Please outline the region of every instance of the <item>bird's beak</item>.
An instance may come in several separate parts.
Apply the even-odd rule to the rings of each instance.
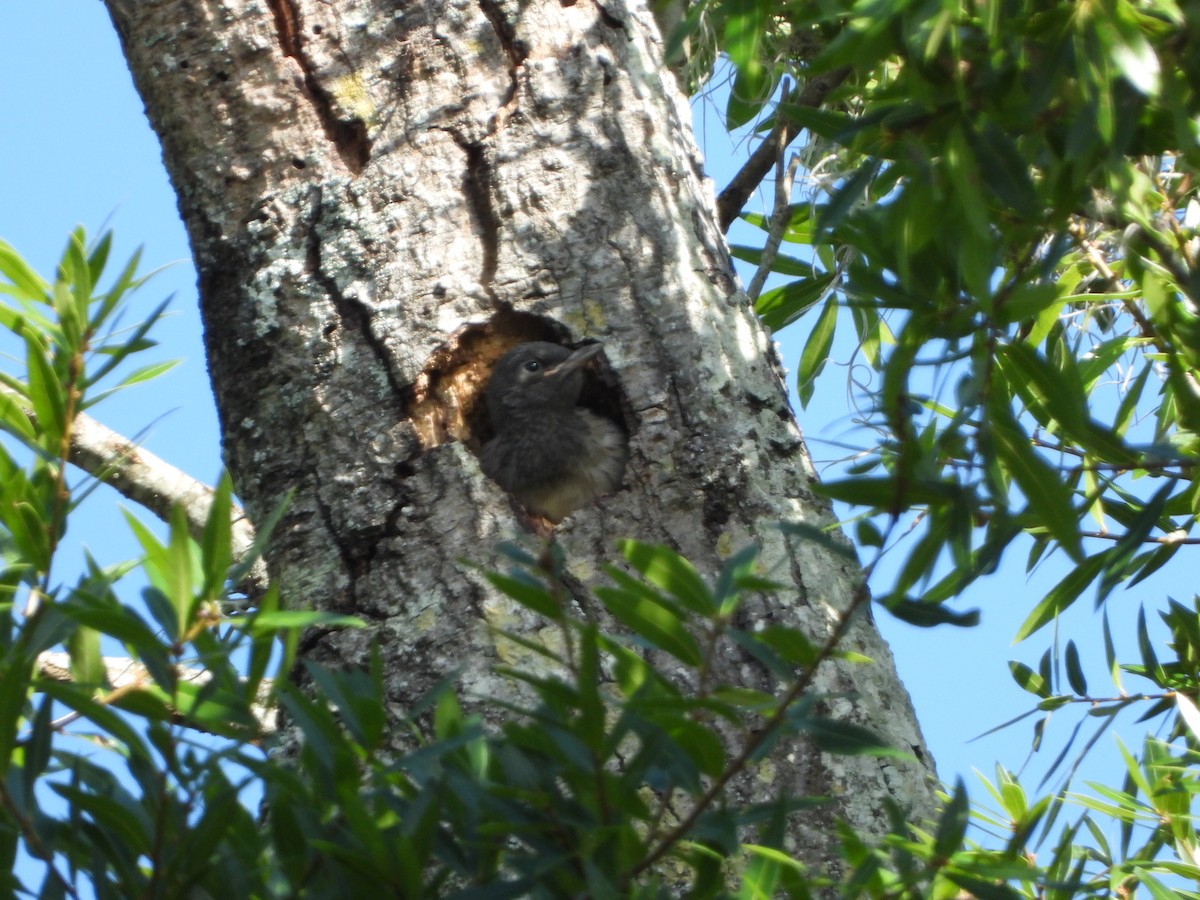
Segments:
[[[545,375],[549,377],[563,377],[581,368],[602,351],[603,345],[599,343],[591,343],[577,349],[565,360],[559,364],[545,371]]]

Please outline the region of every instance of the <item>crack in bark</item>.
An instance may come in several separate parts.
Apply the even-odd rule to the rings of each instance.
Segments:
[[[323,215],[323,186],[315,185],[313,189],[313,200],[308,230],[308,245],[306,249],[306,267],[314,281],[320,286],[333,305],[344,328],[361,339],[383,371],[400,416],[407,416],[411,398],[411,386],[399,385],[391,366],[386,346],[370,329],[370,310],[343,294],[333,277],[324,273],[319,228]],[[314,496],[319,516],[332,545],[336,548],[349,584],[345,594],[353,610],[358,608],[356,589],[357,580],[363,575],[363,565],[370,569],[375,551],[374,542],[368,542],[366,552],[357,552],[346,542],[337,538],[342,530],[336,527],[330,507],[321,499],[320,467],[306,464],[302,470],[313,471],[316,484]]]
[[[308,245],[306,251],[306,267],[310,274],[333,304],[344,327],[360,336],[381,368],[401,415],[408,415],[408,399],[411,394],[411,386],[400,384],[393,371],[386,345],[370,329],[371,310],[362,303],[345,296],[333,278],[324,272],[321,251],[321,240],[318,230],[323,216],[323,186],[318,184],[313,187],[314,196],[308,231]]]
[[[516,36],[515,27],[501,7],[502,0],[479,0],[479,9],[488,20],[508,61],[509,85],[505,97],[487,123],[487,135],[494,135],[505,126],[517,107],[519,94],[518,71],[529,57],[529,50],[526,44]]]
[[[621,17],[610,10],[601,2],[596,1],[595,5],[599,13],[601,22],[608,27],[617,30],[624,30],[626,22]],[[560,0],[562,6],[573,6],[576,0]]]
[[[279,43],[285,56],[294,59],[301,69],[305,91],[329,141],[333,144],[343,163],[352,174],[359,175],[370,159],[372,147],[365,123],[356,117],[344,118],[339,115],[334,97],[318,80],[316,66],[302,48],[301,29],[295,0],[266,0],[275,20]]]
[[[516,92],[516,70],[521,67],[528,57],[528,47],[517,37],[513,23],[506,16],[499,0],[479,0],[479,9],[489,21],[509,61],[509,68],[512,80],[512,91]]]
[[[312,495],[318,517],[331,546],[335,549],[341,562],[342,572],[345,578],[345,587],[339,592],[340,597],[325,597],[320,604],[320,609],[357,612],[359,606],[357,594],[357,582],[362,575],[360,561],[341,537],[341,533],[333,519],[332,510],[322,497],[322,485],[318,466],[306,459],[305,470],[313,473],[312,478],[315,483]]]
[[[479,283],[494,305],[499,308],[503,305],[494,292],[492,284],[498,265],[501,220],[491,202],[492,168],[486,157],[485,148],[480,142],[469,140],[456,129],[446,128],[447,132],[465,155],[465,169],[463,182],[464,194],[481,246],[481,261]]]

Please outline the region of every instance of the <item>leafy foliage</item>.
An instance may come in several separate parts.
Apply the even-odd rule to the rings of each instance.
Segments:
[[[842,825],[839,871],[808,869],[782,847],[783,823],[820,798],[739,807],[726,791],[770,743],[802,737],[828,753],[892,753],[863,729],[819,715],[810,674],[839,649],[791,629],[738,630],[732,615],[746,592],[771,590],[753,572],[753,549],[738,554],[712,583],[668,549],[628,542],[592,598],[623,630],[612,634],[565,602],[560,558],[509,548],[510,571],[486,573],[492,584],[554,624],[555,641],[523,642],[532,662],[504,670],[520,700],[462,703],[447,683],[410,711],[390,709],[380,672],[305,670],[306,688],[271,688],[305,737],[289,761],[262,754],[272,740],[255,707],[270,669],[288,668],[297,630],[323,617],[276,610],[270,593],[256,614],[232,623],[218,615],[230,583],[229,484],[220,486],[203,540],[193,541],[177,513],[163,539],[131,517],[142,560],[89,568],[71,587],[53,577],[70,513],[93,485],[67,483],[73,420],[111,392],[158,375],[167,364],[154,362],[119,378],[163,309],[127,333],[114,327],[124,298],[141,283],[136,257],[101,291],[112,240],[75,233],[51,282],[0,242],[0,324],[24,370],[0,375],[0,535],[0,834],[5,890],[51,896],[322,896],[348,892],[410,896],[763,896],[978,897],[1199,896],[1193,799],[1200,723],[1200,604],[1166,599],[1158,612],[1171,641],[1155,643],[1144,610],[1137,625],[1137,662],[1120,661],[1105,616],[1103,645],[1114,692],[1092,689],[1075,639],[1056,636],[1037,667],[1011,663],[1013,679],[1033,697],[1039,743],[1055,710],[1085,709],[1051,768],[1074,767],[1126,709],[1163,724],[1111,782],[1034,798],[1005,768],[984,784],[998,810],[973,812],[984,841],[974,844],[968,792],[956,784],[935,823],[913,823],[891,806],[892,833],[875,845]],[[688,51],[693,84],[723,52],[734,69],[727,121],[805,128],[812,198],[747,221],[777,236],[789,252],[735,247],[739,259],[768,266],[781,282],[755,299],[770,328],[813,319],[798,369],[798,394],[806,404],[847,321],[875,381],[864,387],[865,423],[878,438],[824,492],[859,509],[862,546],[890,549],[902,514],[922,521],[882,603],[911,623],[971,625],[976,619],[946,605],[1020,544],[1032,566],[1057,553],[1071,561],[1065,577],[1032,607],[1017,637],[1040,635],[1089,591],[1100,604],[1188,553],[1197,516],[1200,199],[1196,194],[1200,3],[1191,1],[832,3],[709,0],[691,4],[670,46]],[[712,680],[712,659],[723,641],[752,653],[779,683],[775,692],[731,692]],[[101,650],[116,643],[140,667],[137,681],[116,686]],[[138,608],[119,599],[135,570],[148,582]],[[664,676],[655,659],[683,665],[688,684]],[[46,663],[55,648],[64,648],[69,680]],[[409,734],[409,751],[396,755],[387,736]],[[261,823],[250,809],[260,791],[268,802]],[[33,862],[44,881],[26,883]]]
[[[970,806],[960,784],[935,823],[914,823],[891,800],[892,834],[876,845],[840,825],[841,869],[821,872],[799,861],[783,847],[788,817],[808,814],[823,798],[782,796],[769,803],[740,803],[732,790],[780,740],[832,754],[896,755],[864,727],[827,716],[812,676],[827,660],[862,661],[838,648],[841,626],[820,643],[792,628],[743,629],[737,613],[746,596],[776,589],[756,571],[754,547],[735,553],[711,580],[668,548],[627,541],[592,598],[567,591],[558,547],[503,547],[511,568],[484,575],[514,600],[546,618],[551,637],[502,636],[530,652],[498,672],[516,688],[501,698],[473,698],[466,710],[448,681],[404,712],[389,704],[382,669],[333,671],[309,664],[298,684],[264,679],[269,669],[290,670],[297,631],[305,626],[354,627],[354,619],[279,609],[273,588],[249,617],[222,619],[219,606],[247,564],[230,550],[231,488],[221,481],[200,539],[189,537],[182,513],[172,514],[164,540],[130,516],[142,559],[105,568],[93,562],[76,585],[58,585],[50,574],[77,493],[64,477],[72,419],[46,420],[32,408],[32,393],[63,396],[65,413],[88,400],[87,337],[95,331],[86,315],[75,345],[35,334],[56,385],[32,389],[26,378],[7,377],[17,396],[6,430],[31,450],[25,467],[9,466],[5,487],[27,504],[22,544],[6,530],[0,707],[0,840],[6,893],[54,897],[210,896],[315,897],[386,893],[398,897],[767,896],[925,897],[968,889],[980,896],[1092,893],[1111,876],[1158,885],[1153,851],[1166,842],[1192,847],[1191,778],[1166,745],[1153,745],[1124,788],[1087,813],[1149,827],[1150,839],[1135,851],[1128,837],[1087,871],[1066,838],[1045,867],[1034,866],[1025,847],[1048,802],[1026,809],[1019,784],[1004,772],[997,796],[1009,815],[1005,850],[982,850],[966,842]],[[772,691],[733,690],[721,682],[715,664],[729,646],[750,654],[776,682]],[[275,739],[262,707],[274,697],[303,737],[289,752],[267,754]],[[1182,659],[1153,666],[1152,678],[1193,678],[1195,665]],[[120,600],[134,570],[146,578],[140,605]],[[125,679],[99,651],[111,643],[124,649]],[[1173,625],[1188,639],[1197,626],[1180,606]],[[602,607],[620,629],[606,631],[587,610]],[[46,653],[64,646],[69,675]],[[843,615],[843,627],[867,597],[863,592]],[[1181,862],[1165,869],[1168,876],[1191,872]],[[271,660],[280,633],[284,652]],[[654,660],[671,661],[671,677]]]
[[[519,691],[483,704],[496,726],[485,729],[480,712],[464,712],[450,682],[399,715],[387,701],[381,667],[338,672],[308,665],[304,686],[264,679],[270,668],[291,669],[296,632],[305,626],[352,627],[356,621],[319,612],[281,612],[272,588],[249,617],[224,619],[220,607],[247,561],[233,559],[229,522],[233,503],[228,478],[217,487],[202,535],[191,538],[182,509],[171,514],[165,539],[129,515],[142,559],[105,568],[92,561],[76,585],[58,584],[51,573],[77,493],[66,477],[73,424],[96,382],[94,360],[129,355],[147,343],[148,327],[138,326],[122,346],[92,342],[113,310],[112,291],[91,296],[103,272],[108,236],[90,250],[77,232],[54,284],[43,282],[8,252],[9,295],[43,318],[6,316],[9,326],[31,349],[23,378],[10,374],[7,430],[30,452],[24,467],[10,453],[2,492],[6,585],[0,634],[0,842],[7,892],[45,896],[336,896],[382,892],[396,896],[660,896],[672,885],[687,885],[693,896],[760,895],[781,889],[802,897],[832,874],[810,873],[782,849],[785,822],[822,799],[784,796],[765,804],[738,804],[728,789],[777,741],[803,738],[812,749],[838,754],[895,754],[866,729],[822,714],[811,676],[825,660],[841,656],[836,635],[820,647],[791,629],[744,630],[733,625],[743,596],[775,588],[754,571],[754,548],[735,554],[711,582],[668,549],[629,541],[594,598],[626,631],[606,634],[592,618],[572,613],[553,544],[538,559],[510,546],[511,572],[487,574],[495,585],[557,626],[556,642],[505,636],[529,650],[528,664],[499,670]],[[730,690],[712,670],[727,644],[749,651],[777,679],[778,691]],[[261,707],[273,696],[303,737],[292,753],[265,755],[275,739]],[[686,685],[668,676],[651,661],[655,652],[686,665]],[[135,569],[146,579],[139,605],[120,600]],[[122,661],[100,656],[105,645],[122,647]],[[271,659],[279,630],[288,637],[277,661]],[[250,804],[265,799],[265,818],[258,822]],[[77,274],[80,260],[92,259],[86,280]],[[114,290],[132,282],[132,262]]]
[[[756,298],[758,315],[775,330],[805,318],[810,330],[797,367],[797,395],[807,405],[840,330],[854,329],[856,391],[871,442],[818,490],[854,509],[868,546],[905,549],[892,583],[875,587],[882,602],[910,621],[946,622],[948,604],[1020,546],[1031,570],[1056,555],[1065,559],[1061,580],[1031,605],[1018,640],[1055,632],[1038,668],[1012,662],[1012,676],[1036,701],[1035,750],[1055,710],[1084,710],[1049,769],[1073,774],[1084,755],[1125,710],[1162,724],[1173,744],[1145,743],[1107,813],[1143,824],[1157,808],[1165,781],[1149,769],[1174,752],[1172,789],[1188,800],[1200,719],[1196,714],[1197,599],[1186,605],[1165,597],[1158,615],[1170,632],[1170,661],[1142,614],[1137,627],[1137,663],[1119,661],[1105,615],[1102,640],[1115,694],[1089,692],[1077,636],[1059,636],[1058,618],[1086,595],[1103,608],[1119,587],[1135,587],[1170,563],[1179,568],[1197,543],[1200,355],[1200,207],[1196,121],[1200,121],[1200,5],[1192,0],[1069,2],[1030,0],[929,3],[737,3],[709,0],[694,5],[671,46],[706,35],[736,71],[727,117],[731,127],[759,116],[762,131],[782,122],[804,130],[803,164],[810,195],[768,215],[746,211],[742,218],[788,249],[773,258],[757,245],[734,247],[739,260],[772,268],[775,284]],[[1132,862],[1122,869],[1088,818],[1064,831],[1060,847],[1089,841],[1093,860],[1105,859],[1113,884],[1130,891],[1145,872]],[[1195,878],[1191,839],[1155,828],[1132,860],[1175,853],[1185,878]],[[1072,892],[1101,891],[1078,860],[1057,870]],[[754,42],[728,35],[751,20],[761,29]],[[1048,830],[1069,796],[1060,792],[1041,825]],[[1127,693],[1121,675],[1142,679],[1143,692]],[[1141,882],[1153,897],[1170,892],[1149,877]],[[827,95],[804,90],[821,81],[834,86]],[[901,536],[896,523],[910,519],[921,525]],[[750,105],[742,84],[760,85]]]

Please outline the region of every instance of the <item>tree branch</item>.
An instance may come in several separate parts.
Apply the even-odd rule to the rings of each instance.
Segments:
[[[72,421],[69,461],[126,496],[166,522],[173,506],[178,503],[185,510],[190,534],[198,540],[201,536],[212,505],[213,488],[195,479],[82,412]],[[232,557],[239,561],[250,550],[255,538],[254,528],[241,508],[232,506]],[[265,564],[259,559],[238,588],[252,598],[259,596],[266,590],[268,579]]]
[[[144,665],[132,659],[123,657],[103,657],[105,680],[111,692],[127,692],[152,683],[153,679]],[[267,678],[260,683],[251,711],[258,725],[258,737],[265,737],[274,733],[277,727],[276,709],[269,704],[272,681]],[[74,681],[70,669],[70,655],[65,652],[46,651],[38,655],[37,664],[39,674],[43,679],[69,683]],[[202,684],[211,679],[211,673],[204,669],[179,667],[176,671],[180,680]],[[192,728],[203,730],[193,720],[184,720],[181,715],[181,721]]]
[[[800,125],[787,119],[784,115],[778,113],[775,127],[756,149],[741,169],[721,192],[716,203],[718,220],[722,232],[727,232],[753,193],[775,164],[775,161],[802,130]],[[829,93],[846,79],[851,71],[850,67],[844,67],[810,78],[802,88],[798,86],[785,101],[801,107],[815,108],[821,105]]]

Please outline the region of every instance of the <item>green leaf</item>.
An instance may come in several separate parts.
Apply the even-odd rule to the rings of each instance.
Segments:
[[[230,623],[236,627],[245,627],[250,633],[255,634],[284,629],[302,629],[311,627],[346,628],[365,628],[367,623],[357,617],[321,611],[291,610],[276,610],[256,614],[244,623],[238,622]]]
[[[66,403],[65,390],[48,358],[38,336],[30,334],[25,339],[28,374],[28,395],[38,419],[38,426],[46,434],[50,449],[57,454],[57,444],[66,429]]]
[[[910,756],[893,748],[871,730],[852,723],[823,717],[802,718],[795,723],[797,730],[807,735],[819,749],[825,752],[841,755],[866,755],[901,757]]]
[[[1065,658],[1066,670],[1069,684],[1077,696],[1087,696],[1087,682],[1082,670],[1078,650],[1074,641],[1069,639],[1066,647]]]
[[[208,515],[201,538],[201,553],[203,576],[202,594],[208,599],[216,599],[221,596],[232,560],[232,481],[227,471],[222,473],[212,497]]]
[[[760,113],[771,93],[771,78],[769,70],[757,59],[753,59],[743,66],[739,68],[728,96],[726,110],[726,125],[731,128],[737,128],[747,123]]]
[[[100,649],[100,632],[92,628],[81,625],[74,630],[67,642],[72,678],[77,684],[94,687],[102,686],[106,679],[105,667]]]
[[[836,481],[820,482],[813,485],[814,491],[828,498],[853,505],[888,511],[900,505],[902,500],[905,506],[941,503],[955,498],[962,489],[952,482],[930,479],[910,479],[903,482],[898,478],[888,477],[861,477]]]
[[[1028,666],[1018,661],[1009,660],[1009,667],[1014,680],[1021,688],[1041,698],[1048,698],[1051,694],[1050,687],[1041,676]]]
[[[735,601],[740,594],[740,585],[746,577],[752,575],[759,548],[757,544],[749,544],[731,555],[725,562],[714,586],[714,598],[720,606],[722,616],[731,614],[736,605]]]
[[[89,372],[84,387],[92,387],[118,366],[131,354],[154,346],[153,342],[146,340],[145,336],[161,317],[170,302],[169,298],[155,308],[147,318],[138,324],[128,339],[116,347],[105,347],[100,351],[108,357],[95,371]]]
[[[517,575],[507,575],[495,572],[484,572],[485,579],[504,594],[534,612],[552,621],[561,621],[564,615],[562,604],[544,584],[523,572]]]
[[[667,592],[693,613],[704,616],[711,616],[717,609],[717,605],[707,584],[689,561],[664,545],[651,545],[632,540],[625,540],[620,543],[621,552],[628,563],[653,585]]]
[[[230,582],[234,584],[240,584],[250,571],[254,564],[262,554],[276,526],[289,505],[295,492],[293,487],[282,498],[265,521],[256,522],[255,538],[251,546],[233,567],[229,575]]]
[[[1037,515],[1037,519],[1076,561],[1083,560],[1082,547],[1077,514],[1072,503],[1072,495],[1059,473],[1048,464],[1035,452],[1027,435],[1002,403],[995,401],[989,404],[988,432],[993,440],[998,458],[1019,486],[1028,503],[1028,509]]]
[[[778,331],[800,318],[811,308],[820,301],[835,279],[835,273],[825,273],[791,282],[760,294],[755,303],[755,312],[760,318],[765,326],[774,331]]]
[[[24,300],[44,303],[51,286],[35,272],[16,251],[11,245],[0,239],[0,273],[6,277]]]
[[[1135,464],[1137,457],[1113,431],[1092,420],[1087,414],[1088,397],[1083,391],[1081,381],[1064,377],[1042,357],[1022,342],[998,347],[997,357],[1012,389],[1021,395],[1032,408],[1044,410],[1045,414],[1059,424],[1066,437],[1078,443],[1082,449],[1106,461]]]
[[[978,168],[984,181],[995,196],[1022,217],[1030,220],[1038,215],[1041,203],[1031,178],[1029,166],[1019,150],[1013,137],[994,124],[988,124],[978,133],[968,132],[969,144],[979,163]]]
[[[769,8],[769,4],[760,0],[743,0],[735,4],[731,4],[727,9],[728,16],[725,22],[722,45],[722,49],[728,56],[733,65],[740,69],[759,63],[758,51],[764,31]]]
[[[690,666],[698,666],[702,663],[703,657],[697,644],[683,622],[673,610],[643,594],[634,594],[622,588],[602,587],[596,589],[596,594],[615,618],[641,638]]]
[[[186,512],[181,504],[172,507],[169,519],[170,538],[166,550],[166,556],[159,575],[166,586],[164,592],[174,606],[177,617],[178,634],[185,634],[191,622],[193,608],[197,599],[193,565],[193,543],[190,537]]]
[[[980,611],[976,609],[959,612],[951,609],[940,603],[932,603],[906,598],[888,597],[883,603],[890,613],[900,620],[917,627],[933,627],[944,624],[962,627],[974,627],[980,623]]]
[[[855,118],[849,114],[818,107],[800,105],[793,103],[783,102],[778,105],[777,111],[780,116],[800,125],[814,134],[827,139],[838,139],[849,131],[856,128],[857,124]]]
[[[1144,674],[1160,687],[1167,687],[1167,677],[1159,662],[1148,632],[1144,607],[1139,608],[1137,623],[1137,638]]]
[[[0,691],[0,759],[4,760],[7,772],[17,737],[20,722],[29,698],[29,688],[32,677],[34,665],[32,659],[23,659],[18,653],[9,653],[0,659],[0,680],[4,685],[4,690]]]
[[[31,446],[36,442],[37,434],[24,407],[13,395],[6,391],[0,389],[0,426]]]
[[[951,797],[941,812],[934,837],[933,851],[935,858],[948,859],[960,849],[970,821],[970,811],[969,798],[963,781],[960,776],[956,781]]]
[[[786,254],[776,253],[772,260],[769,271],[798,278],[807,278],[819,273],[815,272],[813,263]],[[756,248],[743,245],[731,245],[730,252],[736,258],[750,263],[757,267],[761,264],[763,253],[762,248]]]
[[[811,246],[814,236],[813,206],[809,203],[789,204],[785,227],[779,237],[785,242]],[[772,267],[772,271],[804,277],[814,275],[814,261],[798,260],[792,257],[776,255],[775,259],[782,262],[783,268]],[[739,218],[765,232],[770,233],[775,226],[773,217],[756,212],[746,211]],[[761,263],[763,248],[735,244],[731,249],[737,257],[757,266]]]
[[[1094,555],[1072,569],[1068,573],[1038,604],[1019,628],[1014,640],[1021,641],[1051,621],[1072,604],[1105,567],[1109,554],[1107,550]]]
[[[137,369],[125,377],[119,382],[118,387],[125,387],[151,380],[173,369],[180,364],[181,360],[173,359],[146,365]]]
[[[817,378],[828,359],[835,332],[839,307],[835,297],[831,297],[826,303],[824,308],[805,344],[801,357],[797,375],[797,389],[802,407],[806,408],[814,393]]]
[[[802,666],[810,666],[818,657],[818,650],[806,636],[795,628],[779,625],[769,625],[752,634],[751,636],[769,647],[780,657],[793,665]]]
[[[819,232],[829,232],[856,207],[865,196],[869,187],[874,180],[882,164],[882,159],[876,158],[866,162],[843,184],[827,205],[820,209],[817,221]]]

